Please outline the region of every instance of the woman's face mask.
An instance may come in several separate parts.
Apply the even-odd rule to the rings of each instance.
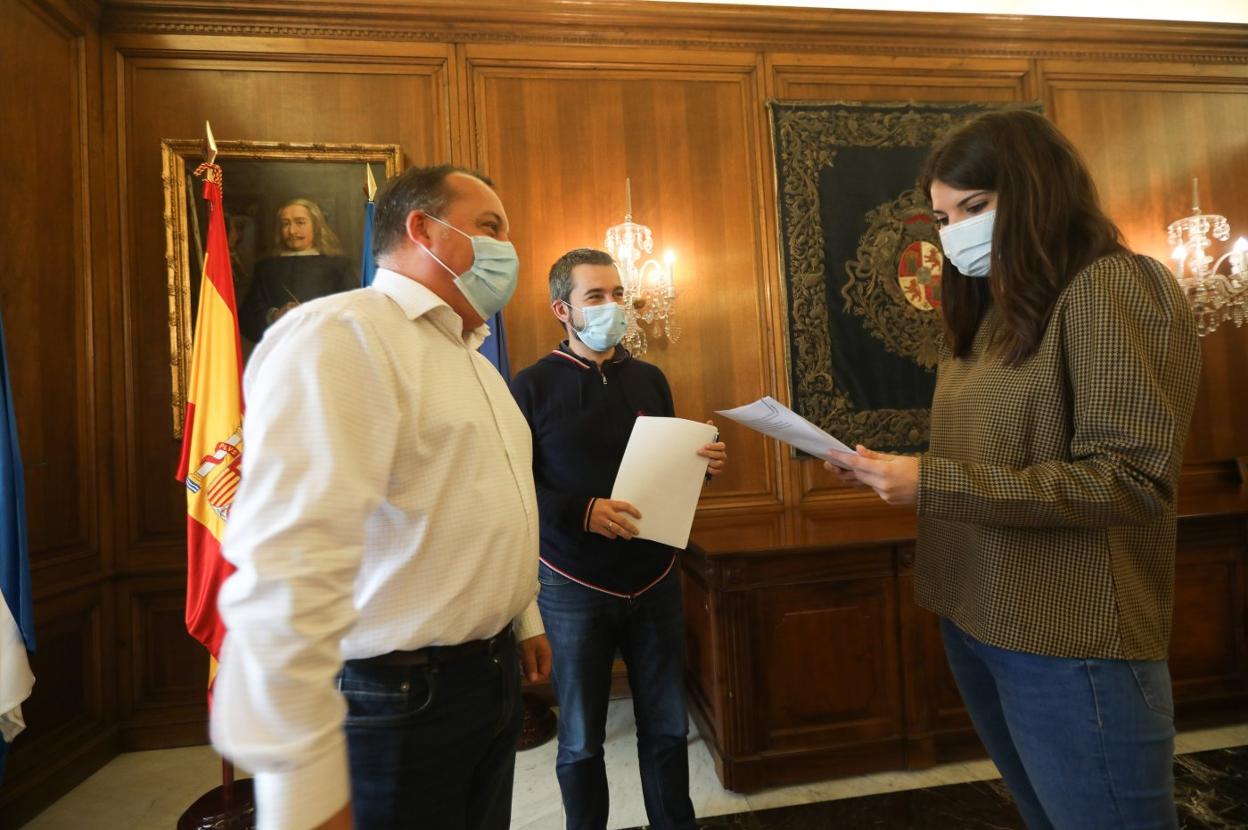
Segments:
[[[604,352],[616,346],[623,337],[627,328],[627,312],[624,306],[615,302],[609,302],[594,306],[576,307],[565,301],[564,305],[569,309],[581,312],[584,322],[579,329],[569,320],[575,334],[586,346],[596,352]]]
[[[992,242],[996,211],[995,209],[941,228],[939,232],[944,256],[963,274],[970,277],[987,277],[990,271]]]
[[[467,272],[458,275],[444,263],[425,245],[426,250],[433,259],[455,278],[454,283],[482,319],[487,320],[504,307],[513,295],[517,287],[519,263],[513,244],[483,235],[471,236],[437,217],[426,214],[427,217],[468,238],[472,244],[474,255],[474,262]]]
[[[986,188],[961,189],[936,178],[931,181],[929,194],[934,212],[938,217],[947,220],[948,224],[939,231],[941,245],[945,258],[964,275],[972,277],[988,277],[991,266],[991,253],[998,193]]]

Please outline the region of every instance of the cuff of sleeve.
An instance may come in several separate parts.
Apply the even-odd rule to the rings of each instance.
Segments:
[[[582,527],[583,531],[588,532],[590,529],[589,524],[590,518],[594,504],[597,500],[597,497],[593,497],[588,500],[583,516]]]
[[[526,609],[515,619],[514,630],[517,641],[522,641],[540,635],[544,633],[544,627],[536,599],[534,599]]]
[[[278,772],[257,772],[254,783],[257,808],[257,830],[305,830],[316,827],[329,819],[347,803],[350,797],[348,768],[345,740],[339,736],[331,748],[306,765]]]
[[[916,513],[920,516],[938,517],[941,510],[948,507],[947,503],[942,505],[941,493],[948,494],[952,489],[951,484],[956,467],[953,461],[926,453],[919,457],[919,472],[916,496]]]

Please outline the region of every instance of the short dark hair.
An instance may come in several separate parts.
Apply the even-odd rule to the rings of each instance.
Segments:
[[[450,175],[457,173],[475,177],[493,189],[494,183],[480,172],[448,164],[428,167],[412,167],[385,183],[376,195],[372,247],[374,257],[378,257],[395,248],[406,235],[406,221],[411,212],[418,210],[439,218],[452,201],[452,189],[446,182]]]
[[[929,194],[935,179],[957,190],[989,190],[997,194],[989,280],[965,277],[946,259],[941,283],[942,307],[948,345],[956,357],[967,356],[983,316],[990,304],[998,307],[1006,326],[992,343],[1002,351],[1007,363],[1017,364],[1037,351],[1059,294],[1078,273],[1100,257],[1126,251],[1118,228],[1102,211],[1092,177],[1076,147],[1044,115],[1021,109],[1007,109],[981,114],[946,136],[931,152],[921,177],[921,187]]]
[[[587,248],[578,248],[563,254],[551,267],[549,274],[549,289],[551,302],[560,301],[569,302],[573,286],[572,272],[575,267],[586,264],[593,265],[615,265],[614,261],[608,253],[597,249]]]

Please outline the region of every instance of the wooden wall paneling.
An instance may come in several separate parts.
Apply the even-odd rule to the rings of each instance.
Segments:
[[[904,101],[935,102],[981,101],[986,102],[1024,101],[1036,95],[1031,61],[1019,58],[881,56],[864,54],[792,53],[767,53],[766,60],[770,96],[780,100],[897,102]],[[814,459],[791,459],[789,480],[797,501],[839,503],[852,510],[864,500],[863,494],[847,490]],[[776,272],[781,299],[782,345],[784,349],[778,371],[788,379],[788,352],[787,301],[778,264]],[[774,161],[770,144],[766,163],[774,180]],[[773,207],[771,224],[777,225],[778,216]]]
[[[116,755],[118,746],[111,679],[116,667],[110,664],[112,650],[107,645],[111,635],[106,626],[112,619],[108,589],[97,585],[65,592],[38,601],[34,610],[39,649],[31,656],[31,668],[37,679],[32,695],[22,706],[27,728],[15,741],[6,766],[4,786],[0,793],[0,828],[17,827],[48,804],[65,793]]]
[[[4,164],[6,197],[0,208],[6,241],[0,254],[0,302],[25,473],[31,570],[37,596],[56,591],[68,583],[101,578],[97,521],[95,395],[96,366],[90,305],[91,274],[87,104],[90,66],[86,24],[60,3],[32,3],[4,0],[1,60],[8,77],[25,77],[23,85],[10,84],[0,91],[0,112],[5,113]]]
[[[1248,65],[1222,65],[1041,61],[1046,107],[1053,119],[1082,151],[1097,183],[1107,212],[1119,224],[1132,248],[1172,266],[1166,228],[1170,222],[1191,213],[1191,177],[1201,179],[1201,210],[1227,216],[1234,236],[1248,236],[1248,179],[1242,173],[1248,163]],[[1185,460],[1193,462],[1248,456],[1248,386],[1230,379],[1248,376],[1248,331],[1225,322],[1215,333],[1202,339],[1203,369]],[[1216,243],[1210,253],[1221,255],[1230,243]]]
[[[495,180],[506,204],[522,266],[521,286],[506,312],[512,369],[527,367],[561,340],[561,332],[549,309],[547,275],[550,264],[565,250],[582,246],[601,247],[606,228],[623,220],[625,177],[632,177],[633,217],[654,230],[657,257],[668,247],[676,251],[677,314],[685,333],[677,344],[653,337],[644,359],[662,367],[671,384],[679,415],[700,420],[771,391],[765,265],[761,228],[758,94],[755,56],[729,53],[651,53],[627,50],[525,49],[470,47],[467,51],[473,94],[473,126],[477,164]],[[759,435],[726,421],[719,426],[733,458],[728,470],[703,496],[702,507],[774,504],[780,499],[774,452]]]
[[[128,578],[120,581],[117,588],[119,615],[118,654],[121,670],[117,674],[121,705],[122,749],[133,750],[207,743],[205,719],[209,661],[207,651],[187,633],[185,625],[185,576],[177,573]]]
[[[130,38],[119,45],[122,83],[119,105],[123,114],[121,145],[127,186],[124,237],[128,289],[128,362],[132,376],[129,400],[131,477],[128,488],[134,506],[127,549],[121,553],[127,568],[182,567],[185,516],[184,493],[171,481],[180,449],[168,427],[169,398],[167,310],[159,139],[201,136],[205,119],[210,120],[217,138],[317,143],[400,143],[409,162],[426,163],[449,156],[446,65],[449,49],[439,46],[406,58],[343,54],[301,56],[302,60],[280,60],[261,54],[216,59],[175,57],[140,46],[145,40]],[[300,44],[285,44],[285,51],[300,52]],[[201,44],[192,41],[178,46],[188,51]]]
[[[185,497],[173,477],[180,447],[168,427],[170,391],[160,138],[198,137],[209,119],[218,138],[318,143],[399,143],[407,163],[426,164],[448,160],[451,152],[449,65],[453,47],[435,44],[361,44],[339,41],[120,35],[110,44],[116,84],[108,91],[117,114],[118,201],[122,218],[118,231],[125,344],[122,354],[127,378],[124,401],[126,444],[118,470],[126,470],[119,500],[123,514],[118,556],[123,576],[116,586],[123,668],[117,683],[127,749],[203,742],[207,653],[185,633],[182,616],[185,588]]]
[[[932,102],[991,101],[1003,102],[1025,100],[1028,93],[1029,61],[1021,58],[945,57],[909,57],[844,53],[767,53],[767,65],[774,79],[774,94],[777,99],[812,101],[912,101]]]
[[[938,616],[916,604],[914,599],[913,544],[905,544],[899,550],[900,568],[897,586],[901,635],[900,640],[903,697],[907,724],[906,767],[915,769],[984,754],[973,728],[945,656]]]
[[[761,149],[759,161],[763,185],[761,191],[762,216],[760,220],[764,242],[764,252],[766,260],[766,290],[770,338],[769,342],[772,374],[771,396],[787,404],[793,400],[788,369],[787,302],[781,276],[783,258],[779,225],[778,186],[774,161],[775,150],[770,120],[767,111],[767,101],[777,97],[775,73],[771,69],[769,54],[760,52],[756,69],[760,91],[759,105],[764,112],[758,122],[758,142]],[[782,502],[787,506],[795,502],[795,458],[791,448],[778,441],[768,439],[779,475]]]
[[[101,335],[95,301],[104,287],[96,281],[93,219],[97,205],[99,98],[98,4],[57,0],[0,0],[0,73],[22,81],[0,87],[0,119],[4,124],[0,161],[5,183],[0,201],[0,227],[5,228],[5,244],[0,247],[0,311],[4,316],[6,349],[24,467],[37,651],[30,657],[37,684],[23,708],[28,727],[15,741],[0,794],[0,827],[17,826],[116,754],[115,691],[103,674],[112,667],[112,603],[104,584],[111,574],[111,547],[106,533],[110,474],[99,458],[108,454],[107,388],[110,379],[106,336]]]
[[[670,48],[779,49],[894,55],[933,54],[958,58],[980,55],[1043,55],[1079,57],[1147,51],[1151,55],[1206,62],[1232,59],[1241,54],[1248,25],[1127,20],[1078,20],[1048,17],[785,8],[605,0],[524,0],[483,0],[469,5],[457,0],[375,0],[349,3],[342,0],[306,0],[297,4],[275,0],[228,0],[208,5],[199,0],[126,0],[110,4],[109,27],[172,34],[189,32],[280,33],[309,36],[323,35],[377,41],[455,40],[494,43],[589,43]]]
[[[713,623],[713,598],[706,586],[707,574],[690,568],[688,559],[682,559],[681,566],[684,597],[684,617],[686,629],[689,633],[686,639],[686,693],[698,717],[699,733],[707,737],[708,742],[719,743],[722,733],[722,708],[719,704],[719,693],[724,687],[715,625]]]
[[[1186,520],[1180,523],[1175,585],[1174,617],[1170,653],[1170,667],[1176,703],[1193,704],[1205,698],[1239,695],[1248,702],[1248,611],[1244,604],[1248,589],[1248,525],[1242,517]]]

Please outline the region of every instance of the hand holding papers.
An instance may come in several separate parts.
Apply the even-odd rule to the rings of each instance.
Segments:
[[[717,411],[717,413],[764,434],[777,439],[822,460],[827,460],[827,450],[832,449],[853,453],[853,449],[767,395],[753,403],[728,410]]]
[[[641,416],[636,419],[610,498],[628,501],[638,508],[642,517],[635,522],[639,530],[637,536],[681,548],[686,547],[709,461],[696,453],[702,446],[715,440],[716,428],[712,425],[675,418]]]

